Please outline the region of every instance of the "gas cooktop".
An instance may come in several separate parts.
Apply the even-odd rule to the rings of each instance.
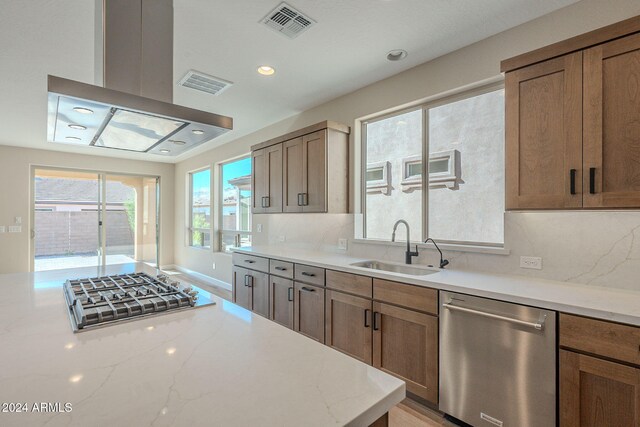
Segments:
[[[145,273],[132,273],[66,281],[63,288],[65,297],[69,310],[70,318],[74,332],[127,320],[131,320],[146,316],[192,308],[215,303],[206,296],[207,293],[191,285],[185,286],[176,281],[171,281],[166,275],[160,275],[153,277]]]

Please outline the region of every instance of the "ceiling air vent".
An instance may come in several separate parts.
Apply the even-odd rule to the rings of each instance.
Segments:
[[[205,92],[214,95],[218,95],[232,85],[234,83],[199,72],[198,71],[190,70],[186,74],[179,82],[178,85]]]
[[[283,2],[263,18],[262,23],[268,27],[292,39],[296,37],[316,23],[315,21],[301,12],[284,2]]]

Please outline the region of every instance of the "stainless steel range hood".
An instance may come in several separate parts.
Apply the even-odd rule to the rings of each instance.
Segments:
[[[104,87],[48,75],[48,140],[52,142],[175,156],[225,133],[233,128],[233,120],[228,117],[173,104],[173,0],[97,0],[96,61],[96,82],[103,82]]]

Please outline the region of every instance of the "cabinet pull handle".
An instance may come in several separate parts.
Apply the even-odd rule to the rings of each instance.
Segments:
[[[589,177],[590,181],[589,190],[590,194],[594,194],[596,193],[595,188],[595,178],[596,168],[592,167],[591,167],[589,171]]]
[[[265,196],[265,206],[266,208],[270,207],[270,196]]]
[[[570,169],[570,193],[571,195],[575,195],[576,193],[576,174],[577,170],[575,169]]]
[[[306,272],[302,272],[301,275],[309,277],[315,277],[315,274],[313,273]]]
[[[306,193],[302,193],[303,199],[303,206],[308,206],[308,193],[304,192]]]
[[[255,263],[255,261],[253,260],[245,259],[244,262],[251,264]]]
[[[306,287],[302,286],[304,287],[301,287],[301,291],[302,290],[309,292],[315,292],[315,289],[310,288]]]
[[[253,283],[253,276],[247,275],[245,275],[245,281],[244,285],[248,287],[252,287]]]
[[[273,268],[276,270],[281,271],[286,271],[286,268],[279,266],[277,266]]]
[[[293,301],[293,287],[289,287],[288,290],[288,301],[291,302]]]
[[[378,321],[377,320],[380,313],[376,311],[374,311],[373,314],[373,329],[374,331],[378,331],[379,329]]]
[[[299,206],[303,206],[304,201],[303,200],[303,193],[298,193],[297,196],[297,205]]]
[[[366,328],[370,327],[369,323],[368,322],[368,314],[370,311],[369,309],[365,309],[364,312],[364,327]]]

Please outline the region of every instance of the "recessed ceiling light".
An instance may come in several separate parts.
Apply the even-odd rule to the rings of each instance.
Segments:
[[[79,113],[84,114],[92,114],[94,113],[93,110],[87,108],[81,107],[77,107],[73,108],[73,110]]]
[[[88,129],[84,126],[76,124],[69,124],[68,127],[72,129],[81,130],[85,130]]]
[[[258,69],[257,70],[259,74],[269,76],[269,75],[273,75],[275,73],[275,69],[270,66],[266,65],[265,65],[258,67]]]
[[[71,136],[67,136],[66,138],[67,140],[80,141],[81,139],[82,138]]]
[[[170,153],[170,150],[166,149],[162,149],[158,151],[161,151],[159,152],[165,154]]]
[[[205,133],[203,130],[198,129],[194,129],[193,131],[192,129],[192,133],[197,135],[201,135]]]
[[[407,57],[408,53],[404,50],[400,49],[390,51],[387,55],[387,59],[390,61],[398,61],[403,59]]]
[[[181,146],[186,145],[186,142],[181,140],[168,140],[171,142],[176,145]]]
[[[69,378],[69,382],[73,383],[77,383],[81,381],[83,377],[83,375],[79,374],[78,375],[74,375]]]

